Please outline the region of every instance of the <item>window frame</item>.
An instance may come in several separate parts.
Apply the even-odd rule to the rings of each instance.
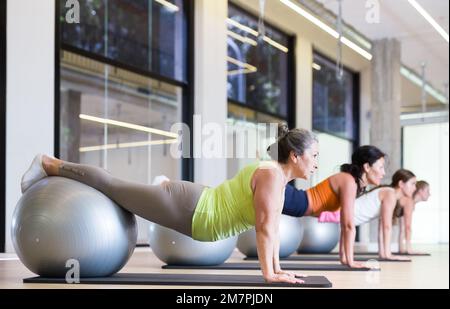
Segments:
[[[194,50],[195,38],[194,34],[195,20],[195,14],[194,1],[185,1],[185,15],[187,19],[187,41],[186,70],[187,82],[178,81],[149,71],[137,68],[134,66],[93,53],[62,43],[61,37],[60,16],[60,0],[55,0],[55,73],[54,71],[55,81],[54,130],[54,156],[59,158],[60,152],[60,127],[61,123],[60,114],[61,97],[60,88],[60,71],[61,51],[66,51],[75,53],[88,58],[138,74],[153,79],[182,88],[182,117],[181,121],[189,127],[190,135],[189,139],[192,146],[193,136],[194,97],[195,81],[194,74],[195,63]],[[183,180],[189,181],[193,181],[194,177],[194,167],[193,150],[190,146],[190,156],[187,158],[183,157],[181,167],[181,176]]]

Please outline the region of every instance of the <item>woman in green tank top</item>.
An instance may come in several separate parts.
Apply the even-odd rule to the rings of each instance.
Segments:
[[[277,142],[270,146],[268,151],[273,161],[255,163],[244,168],[233,178],[215,188],[211,188],[185,181],[166,181],[162,184],[149,186],[120,179],[113,176],[105,170],[94,166],[66,162],[46,155],[37,155],[22,179],[21,187],[23,193],[40,179],[49,176],[57,176],[70,178],[88,185],[102,192],[123,208],[150,221],[172,229],[201,241],[213,241],[228,238],[256,226],[257,249],[262,272],[266,281],[297,283],[302,281],[296,278],[295,274],[282,271],[279,262],[279,225],[284,202],[284,190],[287,183],[296,178],[307,179],[317,169],[318,147],[317,140],[311,132],[301,129],[288,130],[286,126],[280,126]]]

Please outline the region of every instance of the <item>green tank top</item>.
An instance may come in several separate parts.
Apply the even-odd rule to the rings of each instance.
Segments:
[[[247,166],[240,171],[235,177],[227,181],[215,188],[206,188],[202,193],[198,202],[193,216],[192,225],[192,235],[194,239],[202,241],[215,241],[228,238],[237,235],[250,229],[255,226],[255,211],[253,203],[253,193],[251,185],[251,181],[254,173],[260,166],[262,162],[258,162]]]

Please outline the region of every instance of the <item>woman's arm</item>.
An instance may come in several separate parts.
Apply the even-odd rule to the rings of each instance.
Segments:
[[[403,216],[398,218],[399,230],[399,252],[402,253],[406,253],[407,251],[405,247],[405,227],[404,218]]]
[[[347,258],[345,254],[344,245],[344,231],[342,228],[340,232],[339,250],[339,254],[341,263],[345,265],[347,264]]]
[[[405,204],[404,207],[404,229],[406,248],[406,252],[408,253],[412,253],[411,239],[412,233],[412,219],[414,206],[414,202],[412,199],[408,199]]]
[[[382,192],[380,198],[381,204],[381,208],[379,230],[379,236],[380,240],[379,247],[379,254],[380,258],[384,259],[395,260],[409,260],[408,258],[401,256],[396,256],[392,254],[391,250],[392,228],[392,223],[394,211],[397,203],[397,199],[395,195],[395,191],[386,190]]]
[[[382,195],[380,200],[381,200],[380,226],[379,233],[380,231],[379,237],[383,240],[380,244],[379,251],[380,258],[388,259],[392,258],[391,248],[392,220],[395,207],[397,201],[394,190],[385,190]]]
[[[345,264],[351,267],[363,267],[360,262],[355,264],[353,252],[356,233],[356,228],[354,222],[354,204],[357,192],[357,186],[352,176],[347,174],[342,174],[339,184],[339,196],[341,207],[341,236],[344,236],[341,240],[341,249],[343,250],[340,254],[342,264]]]
[[[379,254],[380,258],[384,258],[386,256],[385,252],[383,236],[382,220],[380,218],[378,228],[378,242]]]
[[[267,282],[278,282],[299,283],[304,282],[288,275],[281,274],[277,274],[276,271],[281,271],[279,264],[274,267],[274,255],[277,239],[277,230],[279,227],[279,223],[282,205],[282,194],[284,185],[279,171],[272,169],[262,169],[257,171],[254,195],[254,203],[256,218],[256,240],[258,257],[263,275]]]
[[[280,247],[280,237],[279,224],[276,228],[274,240],[273,255],[273,263],[274,273],[277,274],[281,273],[282,271],[280,265],[279,255]],[[278,222],[280,222],[280,218],[277,218]]]

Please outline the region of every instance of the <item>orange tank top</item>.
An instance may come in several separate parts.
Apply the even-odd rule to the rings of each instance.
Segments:
[[[313,216],[317,216],[324,211],[328,211],[332,212],[336,211],[340,209],[340,204],[338,195],[334,192],[331,186],[328,178],[314,187],[307,190],[306,191],[308,198],[309,203],[309,207],[311,207]]]

